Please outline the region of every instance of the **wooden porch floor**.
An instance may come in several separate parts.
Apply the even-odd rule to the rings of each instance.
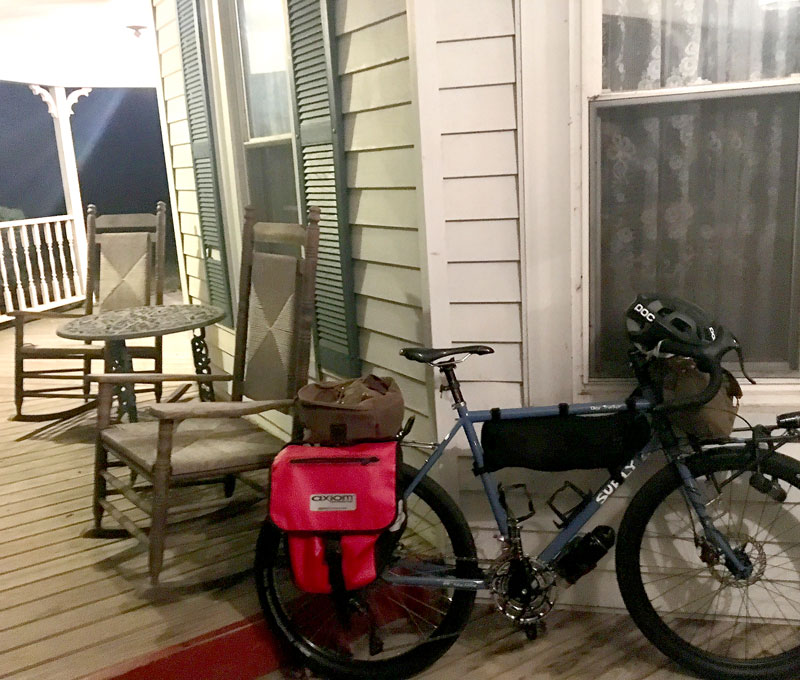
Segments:
[[[133,539],[100,540],[81,537],[91,525],[91,484],[94,413],[54,426],[8,421],[13,412],[13,330],[0,330],[0,678],[46,678],[50,680],[96,677],[100,670],[175,645],[259,613],[250,569],[256,534],[265,511],[261,502],[242,515],[193,522],[190,532],[177,533],[167,553],[163,580],[173,584],[157,594],[148,590],[145,553]],[[421,677],[429,680],[495,678],[659,680],[688,677],[649,646],[625,615],[560,611],[552,614],[548,634],[532,643],[497,614],[481,604],[469,628],[443,660]],[[165,337],[166,370],[191,370],[187,335]],[[34,328],[43,336],[50,334],[54,323],[41,321]],[[278,671],[268,676],[271,680],[283,677]]]
[[[177,584],[158,593],[149,592],[146,576],[146,553],[134,539],[98,539],[81,537],[91,524],[94,412],[59,425],[9,422],[13,409],[13,329],[0,330],[0,677],[66,679],[84,677],[119,662],[159,650],[238,621],[260,611],[250,573],[255,538],[265,511],[263,502],[235,517],[191,523],[191,533],[179,532],[168,545],[163,581]],[[192,371],[188,333],[165,337],[165,371]],[[48,336],[56,324],[45,320],[32,323],[31,342]]]

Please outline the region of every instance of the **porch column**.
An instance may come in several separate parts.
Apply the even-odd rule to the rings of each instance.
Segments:
[[[31,91],[43,99],[53,120],[67,215],[71,215],[74,222],[74,244],[76,259],[76,264],[82,285],[82,291],[86,290],[87,262],[87,246],[85,220],[81,197],[76,158],[71,128],[70,119],[73,112],[72,108],[81,96],[86,96],[91,92],[91,88],[83,88],[73,91],[67,96],[64,86],[53,86],[46,89],[36,85],[29,85]]]

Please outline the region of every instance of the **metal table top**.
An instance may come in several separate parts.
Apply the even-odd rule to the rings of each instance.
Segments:
[[[123,340],[137,338],[159,336],[204,327],[219,321],[225,317],[225,312],[216,307],[208,305],[178,304],[180,305],[156,305],[137,307],[94,314],[71,320],[60,327],[56,332],[61,337],[78,340]]]

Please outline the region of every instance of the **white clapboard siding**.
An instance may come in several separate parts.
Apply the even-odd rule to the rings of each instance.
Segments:
[[[401,104],[409,103],[411,99],[409,60],[403,60],[380,68],[374,68],[342,76],[340,82],[344,114]]]
[[[169,125],[169,134],[171,142],[176,145],[179,144],[190,144],[190,139],[188,121],[179,121]],[[176,174],[176,188],[183,188],[177,186],[177,171]],[[191,188],[195,188],[193,184]],[[192,182],[194,181],[192,177]]]
[[[521,343],[522,338],[520,305],[515,303],[505,303],[501,304],[489,303],[466,303],[462,304],[450,304],[450,317],[451,335],[454,342],[462,343],[475,341],[490,344],[494,342],[512,342]]]
[[[177,168],[175,171],[175,184],[176,190],[195,190],[195,181],[193,171],[189,168]],[[183,123],[186,127],[186,133],[188,136],[188,123]],[[175,135],[179,136],[183,134],[183,129]]]
[[[502,343],[495,341],[492,344],[494,354],[479,356],[474,356],[459,366],[458,375],[461,381],[492,381],[519,382],[519,369],[521,358],[520,354],[521,350],[519,343]]]
[[[513,0],[434,0],[436,17],[437,40],[441,42],[452,40],[470,40],[480,37],[487,37],[515,35]]]
[[[418,270],[381,264],[356,261],[354,265],[354,286],[357,293],[368,296],[414,306],[421,306],[421,283]]]
[[[344,115],[345,148],[349,151],[353,151],[405,146],[413,144],[415,135],[412,108],[408,104],[374,110],[367,110],[357,113]]]
[[[409,147],[350,152],[346,153],[347,177],[348,187],[353,189],[412,188],[416,185],[417,177],[417,162],[415,148]],[[408,201],[402,200],[403,205],[408,205]]]
[[[484,262],[452,263],[448,265],[448,284],[451,303],[464,302],[474,302],[497,303],[519,302],[520,298],[519,277],[519,262]]]
[[[519,260],[519,246],[518,221],[513,219],[497,220],[449,221],[446,225],[446,239],[449,262],[485,262],[499,260]]]
[[[516,115],[515,86],[510,84],[450,89],[439,91],[439,107],[443,133],[479,132],[516,129]]]
[[[197,247],[199,234],[197,197],[192,168],[193,164],[190,144],[184,85],[175,0],[153,0],[157,42],[160,59],[162,88],[165,104],[172,164],[171,170],[175,182],[181,234],[190,241],[178,244],[179,256],[183,256],[186,266],[189,301],[208,302],[209,296],[205,280],[205,272]]]
[[[348,199],[360,348],[363,369],[395,377],[406,395],[407,407],[417,418],[426,435],[434,436],[428,396],[429,378],[423,365],[406,360],[399,355],[401,347],[422,344],[426,334],[421,307],[422,301],[417,203],[418,161],[414,148],[417,133],[412,104],[412,83],[408,58],[408,32],[404,1],[337,0],[335,8],[347,173]]]
[[[374,227],[353,226],[351,232],[353,257],[362,261],[379,262],[415,268],[419,268],[418,235],[417,230]]]
[[[517,173],[517,145],[516,136],[513,131],[492,132],[446,135],[442,137],[443,177],[447,178],[464,177],[482,177],[490,175],[512,175]]]
[[[351,223],[365,225],[389,227],[417,228],[416,191],[412,189],[404,190],[377,188],[375,189],[351,189],[348,193],[348,201]]]
[[[501,176],[453,178],[444,180],[444,199],[445,219],[450,220],[516,218],[519,213],[517,182],[516,175]]]
[[[478,382],[462,382],[462,390],[465,398],[468,402],[471,410],[486,410],[496,407],[506,407],[510,408],[522,406],[521,384],[517,382],[495,382],[482,381]]]
[[[513,37],[499,37],[473,41],[474,40],[439,43],[437,49],[439,84],[439,88],[452,88],[515,82],[515,66]]]
[[[485,343],[494,346],[495,354],[470,358],[458,371],[470,409],[522,406],[523,400],[522,292],[520,267],[519,200],[517,116],[517,75],[514,0],[434,0],[439,121],[441,138],[442,194],[447,262],[446,277],[450,316],[450,339],[454,344]],[[488,508],[484,499],[479,511],[469,519],[485,519]],[[461,454],[468,454],[465,440],[454,442]]]
[[[418,362],[409,361],[400,355],[400,350],[409,344],[398,338],[381,333],[361,328],[359,337],[362,357],[366,361],[375,365],[379,365],[418,381],[422,382],[426,380],[427,366]]]
[[[339,74],[346,74],[408,58],[408,48],[407,25],[405,13],[404,13],[340,36],[338,40]],[[337,12],[347,12],[347,4],[340,1],[337,5]]]
[[[335,19],[335,31],[337,36],[364,28],[368,26],[405,13],[406,9],[405,0],[382,0],[378,3],[373,0],[348,0],[337,8]]]
[[[359,296],[357,320],[360,327],[392,335],[406,341],[408,345],[421,344],[425,336],[424,329],[424,321],[420,308],[365,296]]]

